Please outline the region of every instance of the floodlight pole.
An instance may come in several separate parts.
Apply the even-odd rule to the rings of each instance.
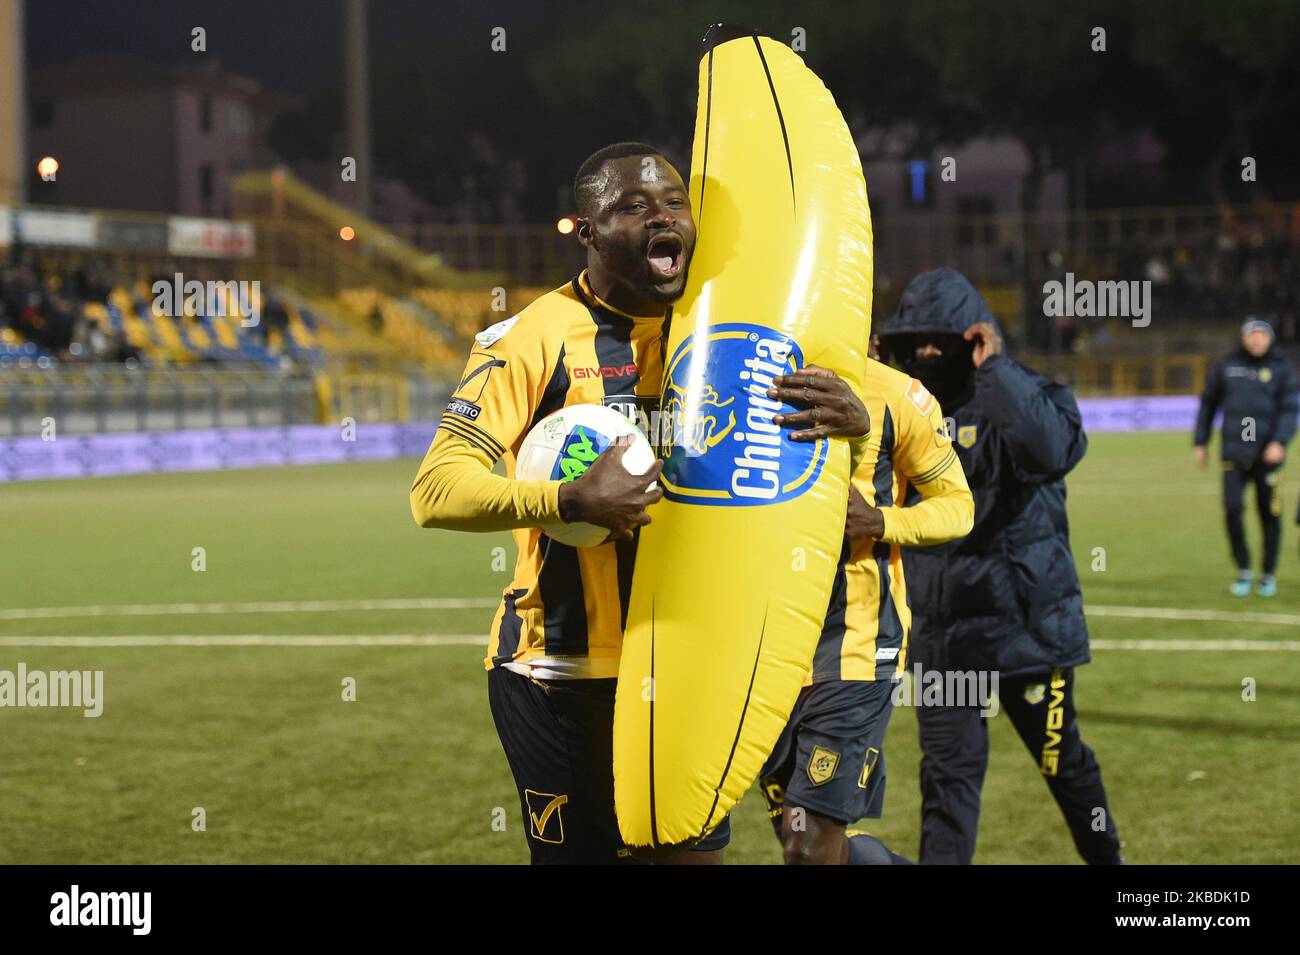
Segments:
[[[356,162],[356,182],[351,184],[355,190],[353,205],[362,215],[368,217],[370,212],[371,164],[368,69],[367,6],[366,0],[345,0],[345,12],[343,26],[344,58],[345,136],[347,152]]]
[[[27,168],[26,75],[25,54],[24,0],[0,0],[0,206],[21,206],[26,202]]]

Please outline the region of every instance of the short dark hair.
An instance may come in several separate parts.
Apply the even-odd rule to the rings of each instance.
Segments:
[[[573,187],[573,197],[578,214],[586,216],[596,198],[595,192],[598,174],[605,163],[611,160],[629,157],[662,155],[659,150],[647,144],[638,142],[620,142],[605,146],[590,155],[580,166],[575,177]]]

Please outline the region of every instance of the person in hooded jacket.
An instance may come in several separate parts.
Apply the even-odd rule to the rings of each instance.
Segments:
[[[905,289],[896,315],[880,330],[883,351],[935,395],[949,417],[947,424],[975,500],[975,524],[967,537],[941,546],[903,551],[913,619],[913,665],[925,671],[983,671],[996,675],[999,700],[1031,754],[1063,814],[1081,857],[1092,864],[1120,864],[1120,844],[1096,757],[1080,736],[1074,701],[1075,669],[1091,659],[1080,587],[1069,544],[1064,477],[1080,462],[1088,445],[1078,408],[1070,390],[1029,370],[1006,355],[1001,330],[979,293],[961,273],[946,268],[918,274]],[[978,702],[947,699],[940,706],[917,705],[921,747],[922,828],[919,861],[923,864],[970,864],[975,852],[981,789],[988,760],[988,730]]]
[[[1257,508],[1263,531],[1263,559],[1257,594],[1272,598],[1277,592],[1276,575],[1281,535],[1281,499],[1277,484],[1287,445],[1297,431],[1297,380],[1290,360],[1274,346],[1275,335],[1271,324],[1251,316],[1241,328],[1241,345],[1210,369],[1201,399],[1194,433],[1195,459],[1202,468],[1208,464],[1207,448],[1216,412],[1223,410],[1222,436],[1223,498],[1228,536],[1237,574],[1229,592],[1242,598],[1250,594],[1253,577],[1243,518],[1246,485],[1255,486]]]

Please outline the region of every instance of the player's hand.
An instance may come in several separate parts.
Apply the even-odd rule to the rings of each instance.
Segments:
[[[1262,459],[1264,463],[1271,466],[1279,464],[1283,461],[1285,454],[1285,448],[1280,442],[1272,441],[1267,444],[1262,453]]]
[[[767,397],[806,408],[795,413],[774,415],[773,422],[784,428],[801,427],[789,435],[792,441],[811,442],[827,437],[858,437],[870,433],[870,418],[863,403],[847,384],[833,371],[811,364],[790,375],[774,376],[773,387],[767,391]]]
[[[1207,463],[1207,450],[1205,446],[1196,446],[1194,450],[1194,457],[1197,465],[1202,468],[1206,467]]]
[[[575,480],[561,485],[559,494],[561,518],[567,523],[584,522],[607,528],[611,531],[607,540],[631,540],[639,527],[647,525],[652,521],[645,509],[663,498],[663,490],[655,482],[664,464],[659,459],[644,473],[637,475],[630,474],[621,461],[633,441],[630,435],[615,440],[609,448],[595,459],[585,473]]]
[[[975,342],[975,347],[972,353],[973,366],[978,369],[989,357],[1003,352],[1003,340],[993,325],[987,322],[981,322],[969,326],[962,335],[965,340]]]
[[[868,504],[856,488],[850,486],[848,508],[845,532],[845,536],[852,541],[871,540],[878,539],[884,532],[884,521],[882,511]]]

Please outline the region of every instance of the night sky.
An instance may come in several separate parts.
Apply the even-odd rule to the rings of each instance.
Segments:
[[[197,25],[207,30],[207,55],[219,56],[225,69],[259,79],[266,89],[308,98],[338,83],[341,66],[343,0],[54,0],[28,0],[26,7],[29,67],[36,67],[85,55],[120,55],[158,63],[188,63],[202,56],[190,50],[190,30]],[[544,15],[545,4],[539,0],[496,0],[492,4],[441,0],[369,0],[371,65],[389,49],[428,38],[431,55],[446,55],[460,36],[477,35],[485,44],[492,25],[509,26]]]

